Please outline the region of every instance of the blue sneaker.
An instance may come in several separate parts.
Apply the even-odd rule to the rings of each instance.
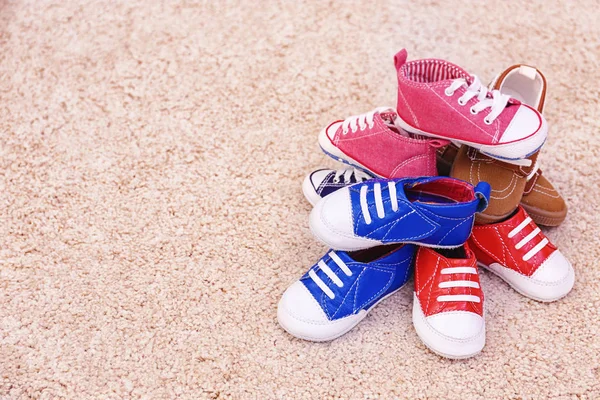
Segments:
[[[425,177],[427,178],[375,179],[342,188],[323,198],[315,206],[310,215],[309,223],[311,230],[316,237],[331,248],[347,251],[355,251],[384,244],[403,243],[411,243],[430,247],[449,248],[461,246],[470,235],[474,221],[475,213],[483,211],[487,206],[491,186],[486,182],[481,182],[474,188],[470,183],[447,177]]]
[[[396,245],[394,246],[383,246],[355,253],[348,253],[331,250],[300,279],[291,285],[284,293],[278,305],[278,320],[281,326],[292,335],[299,338],[314,341],[325,341],[332,340],[346,333],[359,323],[375,305],[401,288],[410,278],[416,249],[415,245]]]
[[[305,178],[302,187],[303,193],[306,198],[313,206],[323,197],[343,187],[362,182],[373,178],[372,176],[360,170],[353,168],[348,168],[339,170],[327,169],[321,169],[314,171]]]

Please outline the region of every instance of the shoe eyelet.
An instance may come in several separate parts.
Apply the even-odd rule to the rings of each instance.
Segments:
[[[454,95],[454,92],[450,91],[449,88],[446,88],[444,92],[446,96],[450,97]]]
[[[337,178],[334,178],[333,181],[333,183],[337,183],[336,184],[340,182],[341,181]]]
[[[476,112],[472,106],[470,109],[470,111],[472,115],[476,115],[478,114],[477,110]]]
[[[485,119],[484,117],[484,122],[486,125],[490,125],[494,122],[492,121],[490,121],[487,117]]]
[[[463,106],[467,103],[461,99],[460,97],[458,100],[458,104],[462,106]]]
[[[344,135],[348,134],[348,130],[342,130],[342,134]]]
[[[358,130],[353,128],[352,131],[352,133],[356,133],[357,131]]]

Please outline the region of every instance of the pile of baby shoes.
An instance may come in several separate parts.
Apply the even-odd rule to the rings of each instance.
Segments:
[[[466,358],[478,354],[485,346],[485,306],[477,269],[481,266],[496,274],[524,296],[543,302],[555,301],[568,294],[574,283],[574,271],[570,263],[535,224],[556,226],[567,216],[565,202],[537,167],[537,156],[547,137],[548,127],[542,113],[547,83],[540,71],[525,65],[516,65],[502,72],[487,89],[476,76],[451,63],[436,59],[408,61],[406,49],[395,56],[398,85],[398,108],[381,107],[364,114],[333,122],[318,135],[319,145],[326,154],[352,167],[340,170],[319,169],[307,176],[302,186],[305,197],[314,206],[308,221],[315,238],[332,248],[284,292],[278,307],[278,321],[284,329],[298,338],[315,341],[328,341],[343,335],[359,323],[373,307],[407,283],[414,272],[413,326],[425,345],[437,354],[450,358]]]

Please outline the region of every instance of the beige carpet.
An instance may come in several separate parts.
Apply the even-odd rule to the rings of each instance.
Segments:
[[[600,398],[599,144],[600,14],[597,1],[560,2],[401,1],[325,2],[143,1],[0,1],[0,399],[205,399],[596,399]],[[568,199],[571,214],[560,228],[546,231],[577,268],[574,292],[556,304],[542,304],[523,298],[494,276],[484,273],[488,329],[486,350],[474,359],[452,363],[429,352],[415,335],[411,320],[412,287],[408,287],[376,308],[356,330],[329,344],[315,344],[291,338],[276,323],[276,306],[282,292],[327,250],[310,235],[307,222],[310,207],[301,194],[301,179],[315,167],[338,165],[318,151],[316,133],[330,120],[395,103],[394,52],[408,47],[410,59],[434,56],[450,60],[487,79],[514,62],[530,62],[544,71],[550,84],[546,111],[552,132],[542,157],[543,171]]]

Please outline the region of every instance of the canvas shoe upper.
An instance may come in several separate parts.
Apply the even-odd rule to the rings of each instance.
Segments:
[[[570,263],[563,255],[548,239],[527,214],[521,206],[509,219],[498,223],[482,225],[476,225],[469,240],[469,244],[480,264],[502,278],[520,293],[535,300],[546,302],[555,301],[567,295],[571,290],[574,284],[574,270]]]
[[[380,177],[391,178],[425,176],[437,176],[435,161],[437,148],[448,143],[444,140],[427,138],[423,139],[412,138],[396,125],[397,115],[395,110],[390,107],[380,107],[368,113],[333,122],[320,132],[318,139],[319,145],[326,154],[337,160],[369,172]]]
[[[455,247],[464,244],[471,231],[475,213],[485,209],[489,195],[489,185],[483,181],[475,188],[467,182],[445,177],[428,177],[430,178],[375,179],[339,189],[317,202],[310,215],[309,224],[315,237],[332,248],[351,251],[392,243],[414,243],[425,246],[440,247]]]
[[[394,245],[375,248],[354,253],[331,250],[303,276],[285,291],[278,305],[278,321],[283,328],[295,337],[315,341],[333,340],[347,332],[359,323],[376,304],[402,287],[410,278],[416,246],[412,245]]]
[[[444,60],[434,59],[424,59],[407,62],[407,50],[402,50],[395,55],[398,83],[398,124],[408,132],[443,138],[473,147],[492,157],[529,166],[529,161],[523,159],[537,151],[543,145],[547,135],[548,128],[545,120],[537,110],[496,90],[490,92],[475,75],[471,75],[461,68]]]
[[[343,187],[362,182],[372,178],[372,176],[360,170],[353,168],[346,168],[337,170],[329,169],[320,169],[312,172],[304,179],[302,187],[304,196],[314,206],[319,199]]]
[[[415,265],[415,284],[413,310],[413,323],[417,333],[426,346],[438,354],[450,358],[465,358],[473,356],[480,352],[485,344],[484,297],[480,283],[475,255],[466,244],[461,247],[449,250],[436,250],[422,247],[418,249]]]

